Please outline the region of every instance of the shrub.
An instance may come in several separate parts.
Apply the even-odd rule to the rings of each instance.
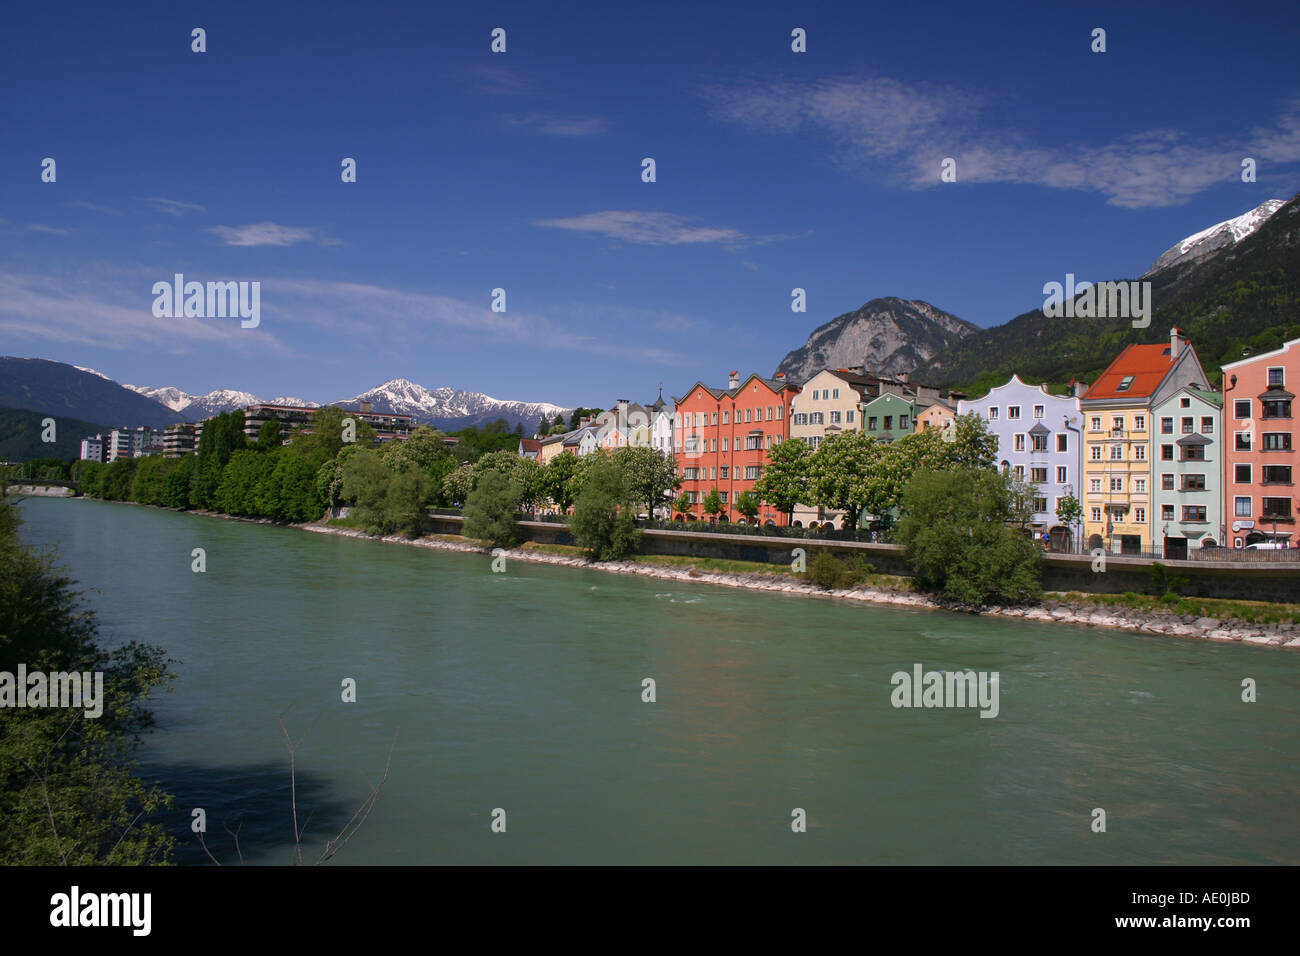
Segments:
[[[463,532],[466,537],[488,541],[491,547],[508,547],[518,542],[520,535],[516,517],[522,496],[522,488],[499,470],[484,470],[465,502]]]
[[[875,573],[875,568],[861,556],[856,556],[845,561],[836,556],[834,552],[825,549],[817,551],[808,568],[807,576],[814,584],[825,589],[845,589],[863,583],[868,576]]]
[[[613,460],[596,460],[589,468],[574,506],[574,514],[569,526],[576,542],[595,560],[616,560],[636,551],[639,546],[641,533],[635,526],[631,497],[622,469]]]

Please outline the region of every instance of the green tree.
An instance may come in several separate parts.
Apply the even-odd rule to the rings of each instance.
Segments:
[[[443,484],[443,494],[448,503],[452,505],[463,505],[472,489],[474,480],[474,470],[473,465],[466,463],[458,466],[444,477]]]
[[[617,560],[638,549],[641,535],[635,524],[631,497],[623,470],[611,456],[594,455],[581,489],[574,506],[574,513],[570,526],[576,543],[595,560]]]
[[[1078,527],[1082,521],[1083,513],[1083,507],[1080,501],[1072,494],[1067,494],[1058,499],[1056,515],[1059,522],[1070,530],[1072,537],[1077,540],[1079,536]]]
[[[466,537],[487,541],[490,547],[510,547],[520,539],[519,528],[516,520],[522,494],[520,486],[503,473],[490,469],[481,476],[465,502],[463,532]]]
[[[881,443],[874,438],[855,431],[842,433],[826,438],[809,458],[809,488],[814,504],[844,512],[848,517],[848,527],[855,528],[865,509],[879,515],[887,506],[887,498],[877,473],[883,454]]]
[[[424,530],[426,516],[424,501],[427,495],[426,478],[423,472],[414,469],[396,473],[385,466],[379,454],[372,449],[360,449],[343,466],[342,494],[344,499],[354,503],[356,516],[370,533],[386,535],[399,533],[415,537]]]
[[[175,842],[155,816],[173,804],[166,792],[140,778],[132,754],[154,719],[145,705],[151,693],[172,678],[163,650],[132,642],[110,651],[100,644],[93,612],[84,608],[73,584],[49,553],[37,553],[22,544],[18,536],[19,519],[11,503],[0,499],[0,670],[13,674],[21,662],[33,671],[103,673],[102,715],[86,718],[85,709],[0,707],[0,865],[131,865],[169,862]]]
[[[736,509],[751,525],[756,523],[761,499],[753,492],[747,490],[739,495],[736,501]]]
[[[577,487],[576,481],[580,466],[578,457],[571,452],[565,451],[551,459],[543,468],[540,478],[540,492],[556,504],[562,514],[566,513],[575,500]]]
[[[673,501],[673,509],[675,513],[688,518],[691,514],[692,510],[692,503],[688,492],[684,491]]]
[[[992,603],[1021,604],[1037,600],[1041,595],[1040,554],[1030,539],[1006,523],[1014,517],[1008,477],[990,469],[961,467],[946,471],[917,473],[906,486],[897,537],[914,569],[917,583],[948,601],[964,606],[981,607]]]
[[[629,492],[638,508],[644,504],[647,516],[653,517],[655,508],[662,505],[671,491],[681,485],[674,459],[656,449],[645,446],[625,446],[616,450],[614,457],[623,469]]]
[[[721,513],[724,509],[720,494],[717,488],[712,488],[705,496],[702,503],[702,511],[706,514],[715,517]]]
[[[810,502],[810,462],[813,452],[806,443],[798,439],[791,439],[775,445],[768,450],[766,465],[753,490],[755,494],[781,512],[790,517],[798,504]]]
[[[281,447],[280,423],[274,418],[263,423],[260,427],[256,444],[257,450],[265,452]]]

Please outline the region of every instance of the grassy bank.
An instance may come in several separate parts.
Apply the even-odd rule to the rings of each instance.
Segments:
[[[1166,596],[1162,598],[1130,592],[1119,594],[1093,594],[1077,592],[1049,592],[1045,597],[1072,603],[1108,608],[1137,610],[1155,614],[1184,615],[1223,620],[1236,619],[1248,623],[1265,624],[1289,622],[1300,623],[1300,604],[1247,601],[1243,600]]]

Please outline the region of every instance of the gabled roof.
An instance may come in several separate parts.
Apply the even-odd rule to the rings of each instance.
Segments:
[[[1029,430],[1029,434],[1034,435],[1050,435],[1050,430],[1045,427],[1041,422],[1035,422],[1035,425]]]
[[[520,445],[522,450],[528,452],[539,452],[543,441],[539,439],[520,438]]]
[[[1176,365],[1170,358],[1170,344],[1165,343],[1146,345],[1129,344],[1101,375],[1089,390],[1085,400],[1143,398],[1151,397]],[[1191,349],[1190,344],[1185,344],[1183,349]]]

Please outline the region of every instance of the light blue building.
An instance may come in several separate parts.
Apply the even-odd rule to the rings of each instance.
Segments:
[[[1027,385],[1014,375],[1005,385],[995,387],[980,399],[958,401],[957,415],[978,414],[999,441],[998,465],[1037,485],[1032,527],[1036,534],[1050,533],[1054,550],[1077,550],[1082,527],[1065,528],[1055,516],[1059,500],[1068,494],[1082,501],[1082,415],[1078,395],[1058,396],[1049,394],[1044,387]]]

